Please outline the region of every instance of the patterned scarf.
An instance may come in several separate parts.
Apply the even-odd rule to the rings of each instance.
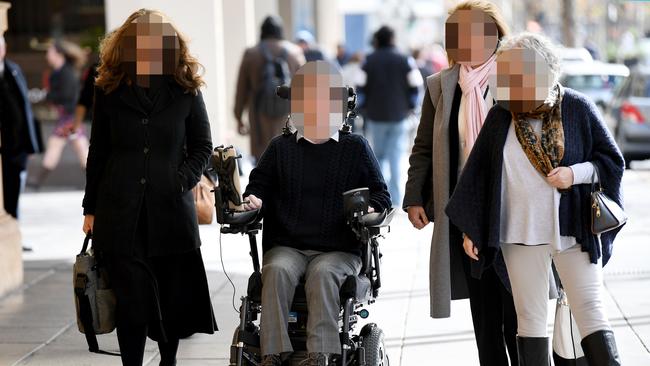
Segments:
[[[563,93],[562,87],[558,84],[551,92],[549,96],[543,105],[531,112],[513,114],[513,119],[515,123],[515,129],[517,138],[522,147],[524,152],[531,163],[539,173],[545,176],[553,169],[559,166],[564,154],[564,136],[562,119],[561,114],[561,105]],[[542,125],[541,142],[527,119],[542,119]]]

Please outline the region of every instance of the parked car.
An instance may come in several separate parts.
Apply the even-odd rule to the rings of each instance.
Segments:
[[[594,61],[592,56],[586,48],[571,48],[561,47],[558,52],[562,63],[565,64],[572,62],[592,62]]]
[[[605,63],[598,61],[593,61],[589,62],[573,62],[565,63],[562,67],[562,73],[560,79],[561,84],[567,87],[580,91],[588,96],[601,108],[601,112],[604,112],[605,108],[611,101],[615,91],[629,75],[630,72],[627,66],[620,64]]]
[[[609,114],[614,122],[614,136],[624,156],[628,169],[630,161],[650,158],[650,66],[637,66],[631,72],[629,76],[617,91],[609,107]]]

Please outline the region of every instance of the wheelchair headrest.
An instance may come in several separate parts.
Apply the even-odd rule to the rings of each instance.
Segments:
[[[225,206],[224,209],[235,210],[242,210],[242,200],[239,176],[238,160],[241,156],[234,147],[230,146],[225,147],[222,145],[215,148],[211,160],[211,167],[213,172],[217,178],[217,187],[221,193],[221,197]]]

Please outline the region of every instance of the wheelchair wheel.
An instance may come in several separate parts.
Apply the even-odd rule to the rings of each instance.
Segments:
[[[361,345],[365,351],[365,358],[366,366],[389,366],[389,362],[384,345],[384,333],[376,324],[372,323],[364,326],[359,335],[363,337]]]
[[[255,366],[259,364],[260,360],[259,349],[245,344],[243,350],[243,354],[241,358],[241,366]],[[239,357],[237,345],[239,341],[239,330],[238,328],[234,331],[232,344],[230,350],[230,355],[229,366],[236,366]]]

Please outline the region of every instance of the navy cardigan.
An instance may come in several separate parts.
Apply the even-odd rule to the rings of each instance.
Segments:
[[[453,194],[446,208],[446,212],[450,220],[471,239],[480,252],[479,261],[473,263],[472,276],[480,278],[484,268],[491,264],[500,248],[501,186],[502,177],[503,149],[512,117],[511,113],[496,104],[489,112]],[[605,193],[622,207],[622,197],[620,188],[624,167],[624,159],[606,126],[595,104],[583,94],[566,87],[562,103],[562,114],[565,143],[565,153],[560,165],[567,166],[587,161],[592,162],[599,173],[599,177]],[[600,246],[596,236],[591,233],[590,224],[590,196],[591,188],[589,184],[572,185],[567,192],[562,194],[559,211],[561,236],[574,236],[584,252],[588,252],[592,263],[596,263],[602,255],[603,266],[607,263],[612,253],[613,240],[621,228],[602,234]]]

